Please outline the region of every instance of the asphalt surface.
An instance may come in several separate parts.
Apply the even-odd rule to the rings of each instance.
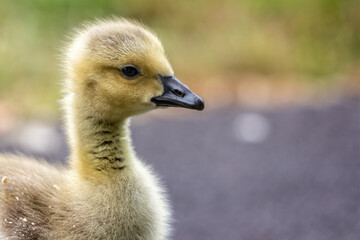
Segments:
[[[134,144],[138,155],[152,165],[167,187],[174,211],[174,239],[179,240],[316,240],[359,240],[359,213],[360,193],[359,184],[360,142],[359,99],[348,99],[325,107],[292,107],[262,111],[239,108],[230,108],[193,114],[183,119],[153,119],[149,121],[135,121],[132,127]],[[61,139],[60,147],[43,155],[49,159],[66,159],[66,151],[61,132],[57,127],[55,131]],[[13,151],[18,148],[13,140],[10,145],[7,137],[0,137],[0,151]]]

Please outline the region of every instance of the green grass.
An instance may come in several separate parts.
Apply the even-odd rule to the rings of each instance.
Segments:
[[[299,76],[310,81],[324,81],[331,85],[332,76],[341,76],[351,78],[357,66],[359,41],[359,9],[358,2],[354,0],[271,0],[248,0],[238,1],[234,0],[216,1],[209,0],[189,1],[169,1],[111,0],[107,1],[97,0],[90,1],[80,0],[2,0],[0,7],[0,101],[11,101],[24,112],[31,114],[42,114],[55,113],[57,108],[56,101],[59,97],[59,81],[61,75],[58,69],[60,50],[71,28],[80,26],[81,22],[101,17],[121,16],[135,18],[147,24],[157,32],[164,44],[176,72],[191,79],[205,79],[214,75],[221,76],[238,76],[255,73],[271,77],[282,76]]]

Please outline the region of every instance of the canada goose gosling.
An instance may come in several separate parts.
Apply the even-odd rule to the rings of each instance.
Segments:
[[[162,240],[168,238],[170,230],[169,224],[170,212],[167,200],[163,190],[152,170],[139,160],[133,150],[128,127],[130,117],[160,107],[180,107],[201,110],[205,107],[202,100],[174,77],[173,71],[165,55],[164,50],[158,38],[145,27],[137,23],[123,19],[117,19],[110,21],[103,21],[87,26],[76,34],[73,42],[69,45],[64,62],[66,77],[64,87],[66,95],[62,103],[65,109],[68,140],[70,148],[69,169],[63,170],[26,158],[11,156],[0,156],[0,164],[5,167],[0,170],[0,177],[4,177],[0,189],[0,219],[7,219],[0,224],[0,235],[10,239],[83,239]],[[35,225],[28,224],[24,227],[24,220]],[[21,196],[19,203],[14,196]],[[24,174],[29,181],[24,180]]]

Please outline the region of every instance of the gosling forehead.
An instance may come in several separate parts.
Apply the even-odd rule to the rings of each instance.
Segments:
[[[172,74],[172,69],[166,58],[163,46],[158,38],[146,28],[137,23],[122,20],[114,22],[104,22],[95,26],[90,27],[83,32],[82,40],[83,52],[87,60],[91,60],[109,66],[118,67],[124,64],[131,63],[140,66],[149,70],[154,70],[158,71],[158,74]]]

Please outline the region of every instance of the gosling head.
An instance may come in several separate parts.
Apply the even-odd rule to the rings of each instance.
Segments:
[[[87,103],[87,111],[94,115],[104,115],[110,118],[124,117],[142,113],[157,107],[180,107],[201,110],[205,107],[202,99],[190,91],[190,89],[175,78],[172,68],[166,57],[162,44],[157,37],[142,25],[123,19],[118,19],[113,21],[104,21],[88,26],[77,34],[74,40],[68,49],[65,59],[65,67],[67,75],[66,87],[68,91],[74,94],[83,103]]]

